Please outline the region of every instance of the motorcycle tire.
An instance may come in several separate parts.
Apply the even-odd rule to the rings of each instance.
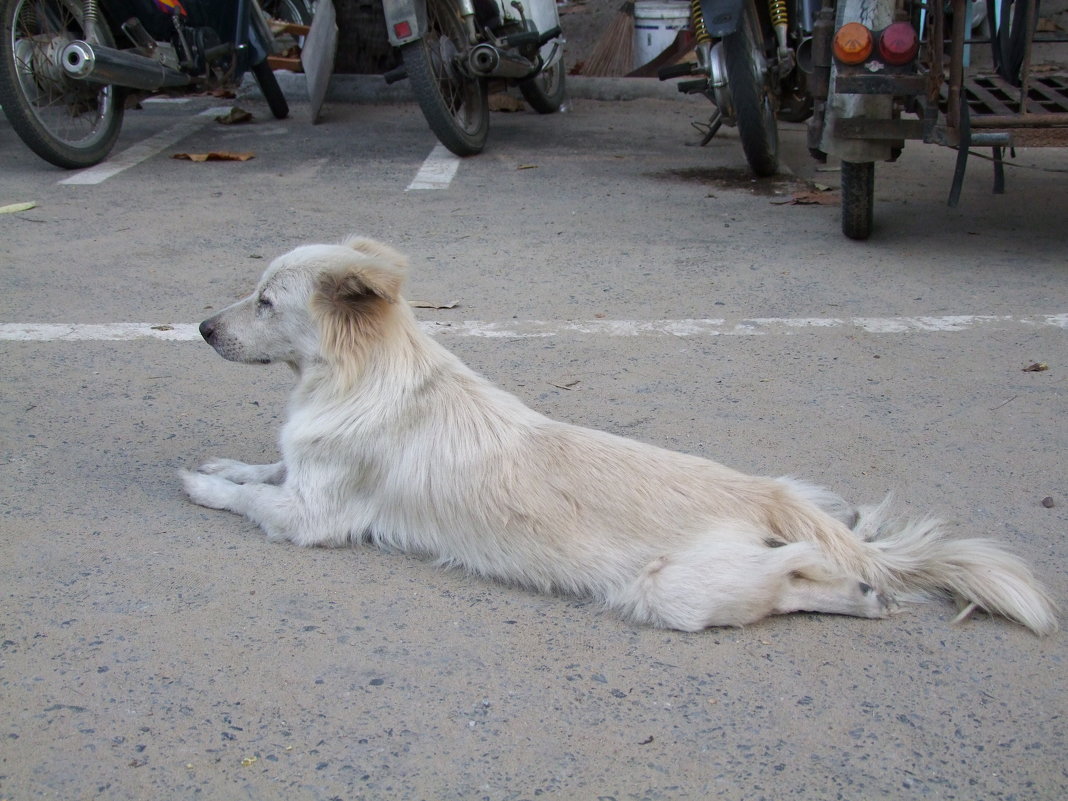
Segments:
[[[454,63],[466,39],[465,27],[457,12],[448,0],[426,0],[427,28],[423,37],[401,47],[401,55],[415,97],[432,131],[445,147],[459,157],[479,154],[485,146],[489,125],[488,93],[486,80],[468,76]]]
[[[55,55],[66,43],[83,38],[80,5],[53,0],[0,0],[0,103],[14,131],[34,153],[56,166],[69,169],[85,168],[103,161],[111,151],[120,132],[124,111],[125,93],[120,87],[73,80],[67,77],[56,64]],[[101,44],[113,47],[115,42],[103,19],[98,27]]]
[[[856,240],[865,240],[870,236],[873,227],[875,162],[853,162],[841,161],[841,217],[842,231],[848,238]]]
[[[287,117],[289,112],[288,104],[275,75],[268,62],[265,60],[255,65],[251,69],[270,110],[276,119],[283,119]]]
[[[768,88],[767,77],[768,70],[763,37],[760,33],[760,23],[753,0],[745,0],[746,5],[742,22],[738,30],[723,37],[722,42],[725,69],[741,143],[750,168],[759,178],[775,174],[778,169],[778,133],[773,98]]]
[[[563,60],[559,59],[551,66],[543,70],[533,77],[523,80],[518,83],[519,88],[526,102],[537,112],[541,114],[548,114],[558,112],[565,101],[566,93],[565,69]]]

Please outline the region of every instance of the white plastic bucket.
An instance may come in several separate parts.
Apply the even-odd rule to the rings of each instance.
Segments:
[[[635,30],[634,53],[634,67],[637,68],[646,64],[659,55],[675,41],[678,31],[689,26],[690,18],[690,3],[686,0],[638,0],[634,5],[634,24]]]

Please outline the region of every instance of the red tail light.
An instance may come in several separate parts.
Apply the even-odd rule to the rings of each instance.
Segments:
[[[898,22],[892,24],[883,31],[879,37],[878,50],[880,56],[885,63],[892,65],[903,65],[914,59],[918,51],[919,43],[917,33],[909,22]]]

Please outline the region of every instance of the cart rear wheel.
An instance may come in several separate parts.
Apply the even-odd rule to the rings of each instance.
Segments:
[[[842,161],[841,166],[841,208],[842,231],[847,237],[857,240],[865,240],[870,236],[873,224],[874,176],[874,162],[863,162],[859,163]]]

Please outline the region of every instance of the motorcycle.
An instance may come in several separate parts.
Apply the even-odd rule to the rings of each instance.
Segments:
[[[525,100],[539,113],[553,113],[562,106],[566,93],[561,31],[555,0],[510,0],[507,7],[502,0],[382,0],[390,44],[400,49],[402,65],[385,76],[389,83],[409,78],[412,91],[432,131],[443,145],[456,155],[469,156],[483,151],[489,127],[488,83],[495,78],[517,84]]]
[[[812,71],[812,36],[818,10],[818,0],[691,0],[691,29],[695,43],[696,61],[659,69],[660,80],[696,75],[703,77],[678,84],[681,92],[705,94],[717,108],[706,127],[703,144],[707,144],[723,124],[736,126],[748,164],[756,176],[771,176],[778,170],[778,119],[800,122],[812,115],[813,99],[809,84]]]
[[[62,168],[84,168],[98,163],[108,156],[120,132],[127,92],[183,88],[208,89],[237,82],[246,71],[252,71],[275,118],[288,116],[288,104],[267,62],[272,36],[261,13],[250,0],[217,3],[210,0],[0,0],[0,102],[14,130],[37,155]]]

